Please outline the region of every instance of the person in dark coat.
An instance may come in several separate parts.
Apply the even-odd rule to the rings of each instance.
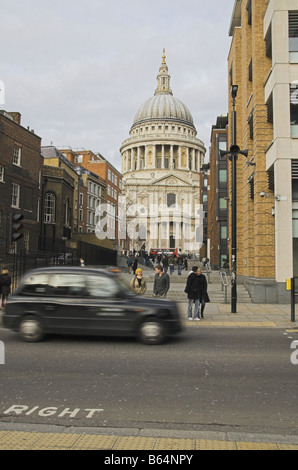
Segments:
[[[188,320],[193,320],[192,313],[192,307],[193,303],[195,304],[194,315],[194,320],[200,320],[199,309],[201,304],[202,307],[205,306],[205,302],[210,300],[207,293],[207,281],[200,268],[196,266],[194,266],[191,273],[189,274],[186,285],[185,290],[188,296]],[[201,317],[203,317],[203,310],[201,310]]]
[[[132,265],[132,269],[134,276],[135,274],[135,272],[138,267],[138,263],[137,258],[135,258],[133,263]]]
[[[2,307],[5,307],[7,299],[11,292],[11,278],[8,272],[7,268],[3,268],[2,273],[0,277],[0,290],[2,303]]]
[[[153,292],[155,296],[167,297],[166,296],[170,286],[170,278],[168,274],[164,272],[163,271],[163,267],[162,265],[158,265],[154,268],[156,273],[154,279]]]

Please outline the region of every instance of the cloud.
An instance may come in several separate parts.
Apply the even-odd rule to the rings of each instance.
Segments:
[[[199,137],[209,147],[211,127],[216,121],[217,115],[227,113],[227,59],[229,44],[228,29],[234,0],[183,0],[128,0],[124,2],[117,0],[43,0],[13,0],[3,0],[1,7],[1,24],[0,39],[3,46],[0,61],[0,79],[5,85],[6,111],[21,111],[23,126],[29,125],[42,139],[43,145],[82,147],[101,153],[120,169],[120,148],[122,141],[129,137],[129,131],[135,114],[140,105],[154,94],[157,75],[161,61],[162,49],[166,48],[167,62],[172,79],[171,84],[174,95],[186,104],[193,116]]]

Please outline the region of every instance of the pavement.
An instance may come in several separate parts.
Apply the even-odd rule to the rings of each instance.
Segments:
[[[188,451],[209,450],[298,450],[298,436],[258,434],[248,434],[232,432],[212,432],[200,431],[149,429],[130,429],[85,428],[48,426],[0,422],[0,450],[110,450],[117,456],[117,451],[131,451],[133,456],[133,451],[143,450],[155,454],[162,450],[172,454],[183,451]],[[206,303],[203,320],[197,321],[187,321],[187,299],[178,301],[184,325],[193,328],[279,328],[298,333],[298,321],[291,322],[291,308],[289,304],[269,304],[237,303],[236,313],[231,313],[231,305],[227,303]]]

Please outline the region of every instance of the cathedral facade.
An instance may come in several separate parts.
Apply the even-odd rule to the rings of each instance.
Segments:
[[[191,113],[185,105],[178,99],[174,97],[170,85],[170,77],[166,62],[165,51],[163,51],[162,61],[157,78],[157,86],[154,96],[148,99],[139,107],[130,130],[130,137],[122,143],[120,150],[122,157],[122,170],[124,186],[124,201],[127,231],[130,245],[130,249],[138,249],[145,244],[146,250],[153,248],[166,250],[171,248],[181,252],[192,252],[200,250],[202,239],[202,213],[200,201],[200,170],[203,163],[206,150],[202,141],[196,138],[197,133]]]

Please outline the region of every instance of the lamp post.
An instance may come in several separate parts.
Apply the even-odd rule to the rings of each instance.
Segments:
[[[228,155],[232,165],[232,213],[231,222],[232,226],[231,247],[231,266],[232,270],[231,289],[231,313],[236,313],[237,309],[237,168],[236,164],[239,153],[247,157],[248,155],[248,150],[241,150],[237,144],[236,123],[236,98],[238,89],[238,85],[232,85],[231,90],[232,101],[231,128],[232,126],[231,145],[229,151],[220,151],[220,156],[222,157]]]
[[[237,309],[237,267],[236,263],[237,245],[237,199],[236,201],[237,193],[237,168],[236,163],[238,158],[239,148],[236,144],[237,137],[236,128],[236,98],[238,89],[238,85],[232,85],[231,89],[232,103],[233,108],[232,113],[232,144],[230,150],[230,158],[232,165],[232,236],[231,257],[232,269],[231,292],[231,313],[236,313]]]

